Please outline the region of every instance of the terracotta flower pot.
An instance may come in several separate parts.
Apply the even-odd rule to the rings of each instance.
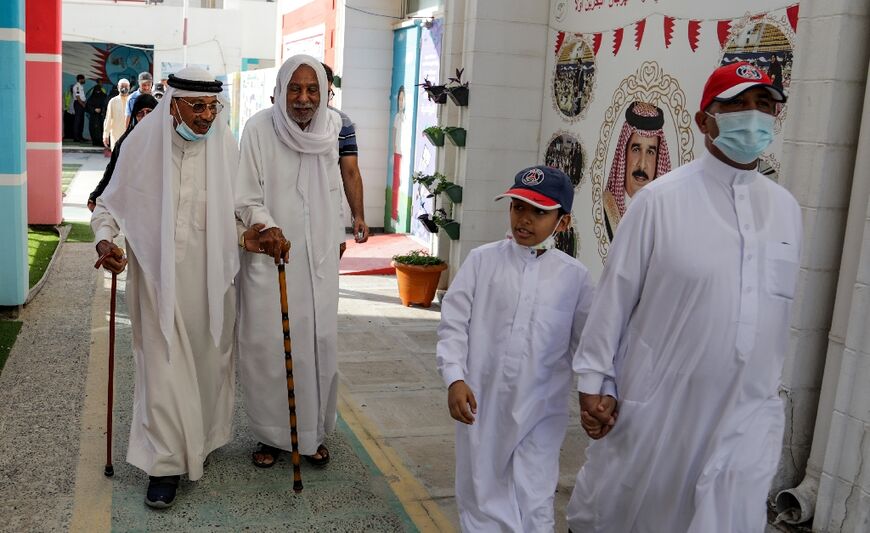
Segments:
[[[418,304],[425,308],[429,308],[434,297],[437,289],[441,273],[449,267],[445,262],[439,265],[409,265],[393,261],[390,265],[395,266],[400,298],[404,306]]]

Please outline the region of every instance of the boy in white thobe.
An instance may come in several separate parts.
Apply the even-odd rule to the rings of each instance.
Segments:
[[[696,122],[706,139],[706,154],[642,188],[620,223],[574,363],[581,399],[581,421],[594,441],[590,446],[567,510],[568,524],[575,533],[762,533],[766,524],[766,496],[778,462],[784,423],[783,406],[777,392],[787,343],[790,305],[794,295],[801,237],[801,213],[797,202],[786,190],[757,172],[757,160],[772,138],[776,105],[785,97],[762,72],[747,63],[736,63],[716,70],[706,85]],[[603,421],[613,409],[613,399],[599,395],[603,380],[615,379],[619,398],[619,415],[613,426]]]
[[[448,405],[456,424],[456,498],[462,530],[470,532],[526,532],[554,530],[553,502],[559,471],[559,453],[568,423],[572,375],[571,357],[585,323],[594,290],[587,269],[578,261],[553,247],[553,234],[568,228],[574,191],[569,177],[559,170],[542,166],[529,168],[517,174],[513,188],[496,198],[510,197],[511,234],[506,239],[473,249],[455,277],[444,299],[437,351],[438,368],[448,388]]]

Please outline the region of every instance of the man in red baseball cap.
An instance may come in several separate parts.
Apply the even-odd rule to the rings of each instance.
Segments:
[[[771,142],[777,105],[786,99],[766,74],[748,63],[736,63],[714,70],[705,87],[695,122],[705,137],[705,152],[695,160],[659,178],[636,193],[615,234],[573,365],[580,393],[581,424],[592,439],[566,514],[571,531],[627,532],[631,531],[717,533],[765,531],[766,497],[778,463],[785,415],[777,390],[787,347],[790,311],[799,269],[802,212],[790,193],[756,171],[758,158]]]

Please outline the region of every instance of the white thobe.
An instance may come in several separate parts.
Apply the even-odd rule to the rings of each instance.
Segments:
[[[477,415],[473,426],[456,422],[456,498],[462,529],[469,532],[532,532],[553,530],[553,499],[559,475],[559,451],[567,428],[572,388],[571,359],[592,302],[593,288],[587,269],[578,261],[554,248],[537,257],[536,252],[507,239],[473,249],[453,280],[443,302],[436,354],[438,367],[446,385],[463,379],[473,392],[477,402]]]
[[[115,145],[126,130],[124,113],[128,96],[119,94],[111,99],[108,104],[104,121],[104,135],[109,137],[110,143],[110,149],[113,150]]]
[[[735,170],[708,154],[656,180],[638,192],[616,233],[574,364],[580,392],[597,393],[604,377],[615,377],[619,400],[619,419],[610,434],[590,445],[567,510],[568,523],[574,532],[618,533],[649,532],[738,533],[763,532],[766,522],[766,497],[778,462],[784,425],[783,406],[777,392],[787,343],[790,308],[798,275],[802,217],[797,203],[785,189],[755,171]]]
[[[206,193],[205,142],[189,142],[172,133],[173,195],[176,207],[175,234],[176,297],[173,334],[168,349],[160,328],[155,287],[147,280],[131,247],[127,246],[128,260],[126,290],[128,310],[132,326],[135,369],[134,402],[127,461],[152,476],[187,474],[192,481],[202,477],[204,460],[211,451],[227,443],[231,437],[234,394],[233,328],[235,319],[235,289],[231,286],[224,297],[224,325],[219,346],[215,346],[209,327],[208,294],[206,283]],[[112,240],[119,232],[118,226],[99,198],[92,219],[96,240]]]
[[[316,240],[334,243],[339,219],[340,185],[337,144],[326,166],[329,180],[329,202],[313,206],[299,183],[300,154],[290,149],[280,141],[274,130],[271,107],[257,113],[247,122],[241,144],[241,154],[236,197],[237,213],[246,227],[258,223],[280,228],[292,246],[286,272],[295,389],[299,450],[302,455],[314,455],[326,436],[335,426],[338,381],[337,364],[338,246],[329,246],[330,252],[319,268],[313,268],[312,243]],[[263,254],[243,253],[239,277],[239,303],[238,340],[240,373],[250,428],[259,441],[286,450],[291,450],[286,378],[277,270],[273,258]],[[327,212],[331,227],[312,227],[310,214],[315,211]],[[337,114],[330,114],[332,120],[341,121]]]

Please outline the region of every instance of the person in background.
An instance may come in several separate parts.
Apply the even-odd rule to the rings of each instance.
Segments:
[[[129,97],[130,83],[127,79],[121,78],[118,83],[118,88],[119,94],[111,99],[107,106],[103,129],[103,144],[111,150],[114,150],[115,145],[126,130],[125,126],[124,111]]]
[[[363,183],[358,164],[358,149],[355,126],[349,116],[330,104],[328,108],[338,113],[342,120],[342,126],[339,136],[339,164],[345,195],[351,211],[352,230],[355,242],[360,243],[367,242],[369,235],[369,229],[364,219]],[[330,103],[334,95],[334,75],[330,66],[322,63],[326,73],[329,86],[328,92]],[[340,257],[344,254],[346,246],[344,239],[343,216],[341,216]]]
[[[103,130],[107,101],[106,94],[101,84],[97,83],[91,90],[86,102],[85,110],[88,116],[89,124],[89,130],[92,146],[102,146]]]
[[[131,132],[135,126],[157,106],[157,100],[150,95],[140,95],[133,109],[133,119],[126,131],[118,140],[112,152],[110,161],[105,170],[101,180],[89,196],[87,204],[88,209],[93,212],[96,205],[97,198],[100,197],[110,181],[119,157],[121,147],[123,142]]]

